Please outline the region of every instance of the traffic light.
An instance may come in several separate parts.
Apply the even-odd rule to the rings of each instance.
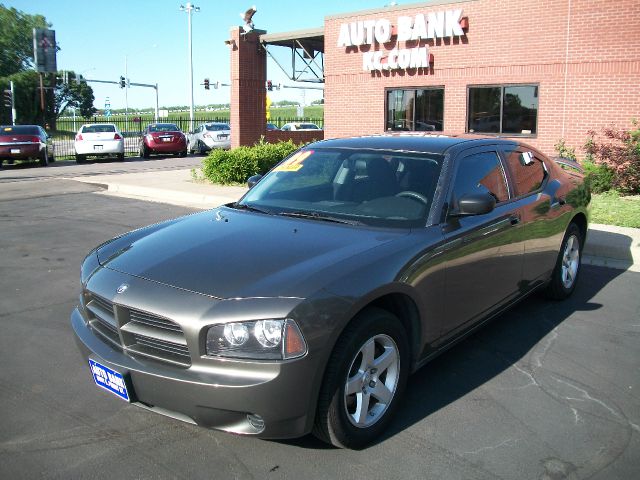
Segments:
[[[126,84],[125,78],[124,76],[120,76],[119,84],[120,88],[125,88]]]
[[[268,80],[267,83],[267,90],[269,91],[273,91],[273,84],[271,80]]]
[[[12,95],[12,91],[9,89],[4,89],[3,94],[4,106],[8,107],[12,107],[13,101]]]
[[[209,78],[205,78],[204,81],[204,88],[207,90],[211,89],[210,88],[210,82]]]

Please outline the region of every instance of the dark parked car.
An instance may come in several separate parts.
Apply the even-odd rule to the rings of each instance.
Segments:
[[[0,169],[4,160],[10,161],[19,160],[38,159],[41,166],[47,166],[49,162],[54,162],[54,149],[52,139],[43,128],[37,125],[17,125],[9,126],[0,126]]]
[[[187,141],[184,134],[177,125],[169,123],[155,123],[147,126],[144,131],[140,141],[139,150],[140,157],[145,158],[149,158],[151,154],[173,154],[183,157],[187,155]]]
[[[211,210],[139,229],[104,243],[89,254],[82,264],[80,305],[70,315],[78,346],[90,363],[95,383],[128,401],[171,416],[216,429],[271,438],[296,437],[310,432],[337,446],[359,448],[374,440],[387,426],[399,404],[408,375],[510,305],[540,288],[555,300],[569,296],[576,286],[587,229],[589,194],[576,163],[556,163],[534,149],[516,141],[462,136],[394,135],[328,140],[307,145],[271,170],[264,178],[251,178],[252,189],[239,201]]]

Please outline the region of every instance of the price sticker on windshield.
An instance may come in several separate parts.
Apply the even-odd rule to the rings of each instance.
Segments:
[[[295,172],[299,171],[304,165],[303,164],[304,160],[310,156],[314,152],[311,150],[299,152],[288,159],[274,169],[274,171]]]

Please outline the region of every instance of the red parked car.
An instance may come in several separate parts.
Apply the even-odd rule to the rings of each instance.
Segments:
[[[139,152],[141,158],[148,158],[152,154],[174,154],[183,157],[187,155],[187,142],[184,134],[177,125],[168,123],[154,123],[147,126],[144,131],[140,143]]]
[[[47,166],[49,162],[54,162],[54,156],[53,143],[50,137],[43,128],[37,125],[9,125],[5,126],[0,126],[0,168],[4,160],[12,161],[15,160],[38,159],[41,166]]]

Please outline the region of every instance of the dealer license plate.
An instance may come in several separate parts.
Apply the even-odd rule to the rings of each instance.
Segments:
[[[94,145],[94,151],[102,151],[103,149],[103,145]]]
[[[111,369],[89,358],[89,364],[94,381],[96,385],[110,392],[127,401],[131,401],[127,389],[125,380],[122,374]]]
[[[20,154],[21,150],[20,152],[20,149],[11,149],[11,154]]]

